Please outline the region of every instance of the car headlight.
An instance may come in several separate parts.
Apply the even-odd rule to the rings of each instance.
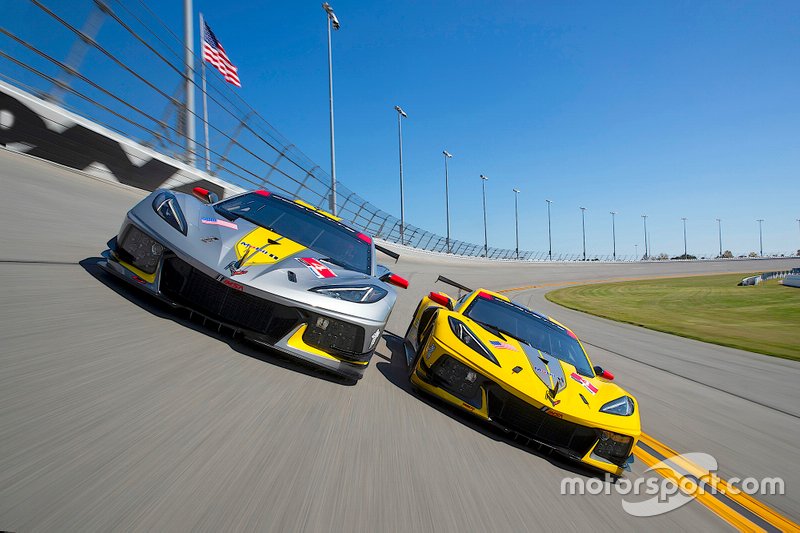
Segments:
[[[478,353],[500,367],[500,365],[497,359],[464,323],[449,315],[448,320],[451,329],[454,334],[459,340]]]
[[[334,298],[357,303],[374,303],[380,300],[386,296],[388,292],[384,289],[373,285],[365,285],[361,286],[329,286],[312,288],[311,291]]]
[[[169,224],[186,236],[188,227],[185,218],[174,194],[168,191],[163,191],[154,198],[153,204],[153,208],[157,214]]]
[[[634,412],[634,401],[628,396],[624,396],[606,403],[600,408],[600,412],[622,416],[631,416]]]

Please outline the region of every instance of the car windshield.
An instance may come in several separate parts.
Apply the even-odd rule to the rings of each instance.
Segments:
[[[532,312],[518,305],[495,298],[489,295],[483,297],[479,295],[472,302],[464,314],[468,317],[480,323],[493,327],[534,347],[574,366],[580,374],[590,377],[594,376],[589,360],[579,343],[567,330]]]
[[[361,238],[359,233],[323,215],[275,195],[249,193],[244,195],[221,202],[213,207],[217,212],[226,217],[232,219],[239,217],[275,232],[323,255],[326,260],[347,269],[367,274],[371,274],[371,246],[366,238]]]

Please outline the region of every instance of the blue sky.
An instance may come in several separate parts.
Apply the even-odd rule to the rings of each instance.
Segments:
[[[444,148],[456,156],[450,161],[452,237],[479,243],[483,238],[480,173],[486,174],[490,246],[514,247],[513,187],[520,187],[520,248],[547,250],[546,198],[553,200],[553,252],[581,251],[581,205],[586,207],[587,249],[590,254],[611,254],[611,210],[617,211],[617,250],[620,255],[643,251],[642,213],[647,213],[653,253],[683,253],[682,217],[688,217],[689,253],[712,253],[718,249],[716,218],[723,219],[723,246],[739,254],[758,249],[758,218],[764,218],[764,251],[786,252],[800,248],[798,190],[800,186],[800,2],[364,2],[332,1],[342,24],[333,41],[338,179],[383,209],[399,215],[396,104],[410,115],[403,125],[407,222],[444,234]],[[242,97],[323,168],[329,168],[326,24],[320,2],[195,1],[240,71]],[[147,2],[150,7],[181,34],[181,2]]]

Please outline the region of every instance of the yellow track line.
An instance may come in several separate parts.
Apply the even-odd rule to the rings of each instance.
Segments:
[[[682,457],[675,451],[646,434],[642,434],[640,442],[685,471],[692,476],[705,482],[707,486],[712,487],[728,499],[746,509],[775,528],[785,532],[800,531],[800,526],[751,496],[736,491],[724,480],[715,476],[710,478],[707,471]],[[707,487],[704,491],[698,491],[699,487],[690,477],[684,476],[672,469],[655,469],[661,475],[673,481],[690,493],[696,493],[696,500],[727,522],[741,531],[763,531],[763,529],[732,507],[713,495]],[[664,460],[637,446],[634,451],[635,456],[650,467]]]

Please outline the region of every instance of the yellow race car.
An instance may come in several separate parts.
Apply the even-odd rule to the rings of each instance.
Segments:
[[[432,292],[419,303],[404,339],[410,382],[416,388],[440,398],[508,432],[553,449],[568,457],[617,476],[633,462],[632,451],[641,434],[637,400],[613,382],[613,374],[592,364],[581,343],[572,331],[554,320],[514,303],[504,295],[483,289],[473,290],[441,277],[438,279],[454,285],[467,292],[456,301],[442,292]]]

